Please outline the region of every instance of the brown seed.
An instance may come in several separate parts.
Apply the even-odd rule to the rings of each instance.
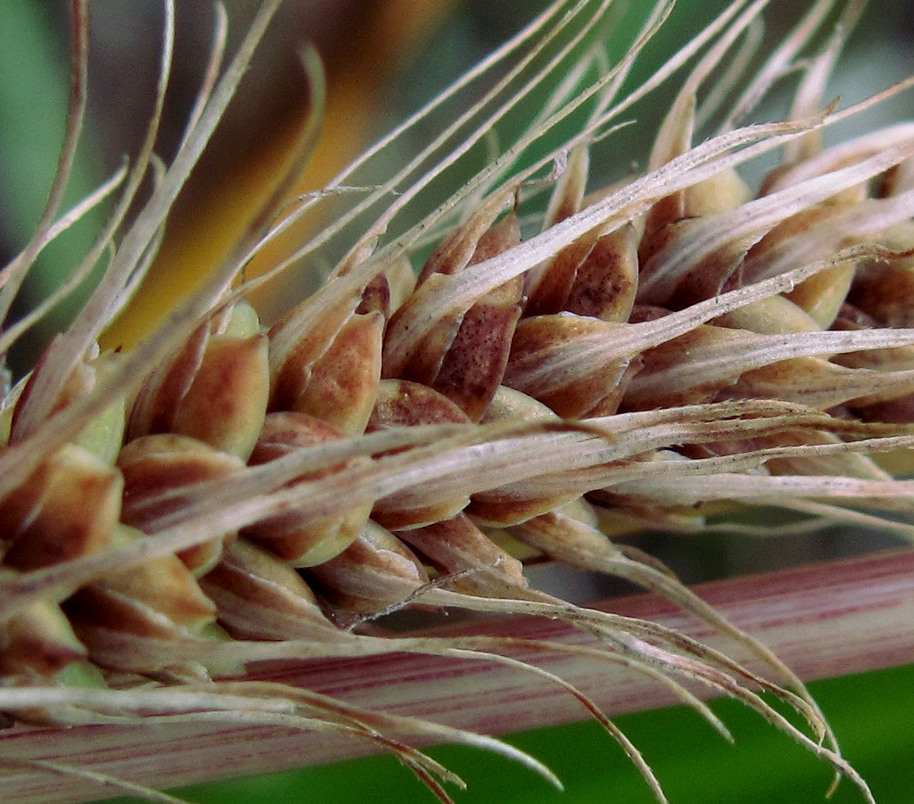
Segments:
[[[362,299],[361,293],[356,289],[347,293],[346,297],[334,304],[315,309],[315,299],[308,299],[292,309],[269,329],[269,356],[271,376],[271,386],[269,407],[271,411],[288,410],[307,386],[313,366],[331,347],[337,337],[353,316]]]
[[[295,566],[309,566],[326,561],[345,549],[356,537],[369,515],[371,505],[344,506],[338,514],[316,520],[308,515],[294,510],[264,520],[244,529],[244,535],[265,546],[282,559]],[[263,430],[251,456],[251,465],[257,465],[281,458],[295,451],[343,438],[342,432],[326,422],[303,413],[285,412],[268,414]],[[327,476],[344,468],[367,462],[368,458],[354,458],[330,468],[304,474],[289,485]]]
[[[0,630],[3,649],[0,653],[0,677],[18,677],[27,682],[36,676],[43,677],[53,676],[72,663],[84,660],[87,655],[86,647],[80,643],[63,613],[57,605],[50,601],[41,600],[22,609],[6,621]]]
[[[424,584],[428,582],[428,576],[421,563],[404,544],[384,528],[369,520],[349,547],[333,559],[307,569],[306,578],[313,580],[321,595],[344,617],[375,614],[403,603]]]
[[[484,524],[488,531],[518,522],[575,499],[578,495],[555,495],[520,492],[515,489],[495,489],[474,494],[466,511],[478,523]],[[496,395],[487,413],[486,421],[521,420],[558,420],[558,416],[546,405],[519,391],[503,386]]]
[[[402,531],[395,534],[425,558],[440,572],[448,575],[457,573],[461,576],[448,585],[455,590],[471,594],[498,596],[508,596],[527,586],[521,562],[496,545],[463,514],[435,523],[427,527]]]
[[[238,457],[217,450],[204,443],[186,436],[171,434],[159,434],[140,438],[126,445],[118,458],[118,465],[124,476],[123,522],[144,531],[155,530],[156,521],[178,510],[191,499],[194,484],[227,477],[243,470],[244,464]],[[237,535],[233,531],[222,534],[203,544],[180,552],[179,556],[191,570],[200,574],[211,568],[219,559],[224,543]]]
[[[443,423],[469,423],[468,417],[458,406],[442,394],[422,384],[403,380],[395,380],[385,379],[380,382],[374,407],[367,428],[369,432],[393,427]]]
[[[574,418],[592,415],[591,411],[602,409],[605,401],[613,404],[638,366],[637,361],[613,359],[605,361],[578,360],[573,362],[561,359],[572,347],[574,341],[592,336],[610,336],[615,328],[621,330],[622,325],[567,313],[538,317],[523,319],[517,326],[504,379],[504,384],[539,400],[560,416]],[[553,371],[546,370],[552,360],[561,360],[561,367]]]
[[[511,336],[521,313],[520,300],[522,282],[519,278],[483,298],[465,313],[455,336],[435,375],[429,384],[459,406],[472,421],[480,421],[495,392],[501,383],[510,350]]]
[[[117,594],[144,604],[154,611],[165,616],[174,624],[195,631],[212,622],[215,614],[215,605],[201,590],[190,570],[178,556],[167,555],[152,559],[124,572],[113,573],[92,585],[96,589]],[[132,541],[149,537],[139,531],[119,524],[114,541],[116,547],[128,544]]]
[[[228,547],[218,565],[199,580],[201,588],[218,609],[219,622],[236,638],[266,640],[326,638],[331,625],[319,609],[314,595],[298,573],[271,553],[242,538]]]
[[[190,387],[175,411],[171,432],[190,436],[206,443],[218,450],[246,459],[250,453],[265,416],[269,385],[269,373],[267,357],[267,340],[264,335],[259,334],[246,338],[214,337],[210,339],[201,364]]]
[[[176,647],[199,636],[173,623],[170,619],[143,602],[99,586],[88,586],[77,591],[66,603],[65,610],[81,642],[87,646],[91,660],[101,667],[115,669],[120,672],[138,673],[158,678],[174,676],[199,680],[207,680],[206,668],[191,660],[175,665],[162,657],[161,650],[172,653]]]
[[[421,383],[441,392],[462,408],[473,422],[480,419],[501,381],[507,359],[514,327],[521,313],[522,277],[516,277],[478,299],[469,309],[444,316],[432,332],[399,354],[389,348],[385,350],[383,374],[384,378],[401,378]],[[520,233],[517,218],[513,212],[492,228],[487,229],[505,201],[500,196],[484,206],[437,248],[419,276],[421,293],[448,282],[447,277],[460,272],[466,267],[494,256],[519,243]],[[391,320],[390,327],[395,334],[408,332],[412,307],[408,300]]]
[[[557,313],[567,309],[569,295],[579,267],[594,248],[599,238],[598,233],[594,231],[583,236],[562,250],[538,271],[540,275],[534,286],[530,288],[524,314],[527,317]]]
[[[624,322],[628,320],[636,297],[639,271],[635,226],[629,224],[607,235],[600,237],[584,261],[579,266],[564,309],[580,315],[588,315],[608,321]]]
[[[371,413],[381,372],[381,354],[384,318],[380,311],[362,315],[355,313],[342,328],[324,353],[299,375],[304,383],[294,390],[291,380],[292,366],[287,364],[285,371],[286,382],[274,397],[273,404],[281,409],[306,413],[334,425],[344,434],[355,435],[363,431]]]
[[[110,546],[114,528],[121,512],[121,495],[123,483],[120,473],[83,448],[73,445],[67,445],[54,454],[22,485],[6,498],[0,509],[0,532],[5,545],[4,564],[22,570],[38,569],[102,551]]]
[[[470,423],[466,413],[444,395],[424,385],[404,380],[382,380],[379,387],[378,399],[368,425],[368,431],[384,430],[392,427],[450,423]],[[428,505],[402,505],[395,496],[378,501],[372,511],[372,518],[385,527],[395,530],[425,525],[455,516],[467,505],[468,499],[464,497]]]
[[[129,417],[128,438],[132,440],[142,436],[164,433],[182,434],[200,440],[221,451],[247,459],[263,422],[269,389],[268,345],[266,337],[259,332],[237,335],[214,332],[214,324],[206,323],[198,328],[179,353],[150,376],[138,394]]]

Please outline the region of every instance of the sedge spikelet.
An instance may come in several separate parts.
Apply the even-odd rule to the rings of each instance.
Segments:
[[[597,46],[612,2],[557,2],[477,69],[317,193],[284,204],[285,183],[234,254],[149,338],[124,353],[99,350],[97,340],[140,286],[175,198],[213,131],[277,2],[266,2],[219,80],[206,83],[181,147],[167,168],[153,158],[158,109],[141,153],[74,214],[118,192],[114,213],[85,264],[104,263],[104,277],[72,325],[55,339],[4,401],[5,444],[0,455],[0,710],[24,728],[130,720],[245,723],[335,731],[395,752],[445,802],[450,774],[408,744],[412,738],[460,740],[506,752],[549,776],[539,764],[491,738],[354,706],[302,689],[257,681],[257,663],[402,653],[478,658],[542,676],[578,699],[622,745],[661,801],[661,786],[636,749],[581,691],[536,665],[536,651],[571,649],[530,640],[522,663],[510,638],[412,636],[393,627],[403,610],[483,612],[564,620],[597,640],[592,653],[664,684],[725,732],[688,688],[689,681],[741,700],[870,792],[846,761],[801,681],[764,646],[728,622],[657,561],[609,538],[629,529],[701,529],[709,512],[765,504],[853,522],[863,507],[870,522],[908,535],[912,482],[893,476],[881,458],[913,446],[914,332],[910,316],[914,201],[914,126],[902,123],[826,148],[820,132],[908,89],[909,81],[845,109],[829,104],[825,81],[842,38],[862,4],[818,1],[752,78],[732,75],[735,99],[705,140],[694,133],[712,118],[714,80],[760,19],[765,2],[737,2],[641,85],[631,85],[630,71],[672,9],[660,2],[620,61],[607,66]],[[766,669],[762,672],[669,628],[568,603],[531,585],[524,562],[544,560],[607,573],[666,597],[710,625]],[[623,124],[632,106],[674,75],[680,88],[655,136],[645,170],[604,187],[591,186],[592,148]],[[71,220],[57,209],[82,114],[87,8],[76,2],[73,110],[58,181],[33,241],[5,270],[0,296],[6,310],[36,256]],[[246,298],[293,266],[342,241],[348,246],[320,289],[265,326]],[[528,125],[438,206],[425,197],[535,91],[548,99]],[[379,155],[438,106],[458,103],[469,87],[477,97],[408,162],[378,182],[364,181]],[[343,197],[348,209],[261,278],[243,279],[246,265],[300,216]],[[758,125],[743,122],[780,76],[800,76],[788,120]],[[754,191],[737,172],[742,163],[778,151],[783,158]],[[759,695],[770,691],[806,719],[798,729]],[[168,4],[159,106],[169,70],[173,12]],[[39,315],[4,329],[6,350]],[[224,37],[217,37],[210,74],[218,74]],[[147,199],[136,201],[146,174],[156,179]]]

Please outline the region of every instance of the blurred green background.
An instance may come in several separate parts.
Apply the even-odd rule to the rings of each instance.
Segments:
[[[286,0],[299,27],[281,26],[286,42],[315,35],[327,58],[332,88],[338,76],[366,89],[359,102],[372,118],[360,135],[378,134],[510,34],[544,2],[496,3],[485,0],[444,2],[422,22],[407,53],[374,53],[384,64],[385,93],[359,72],[347,73],[348,43],[368,34],[358,26],[378,25],[380,3],[355,0],[333,4]],[[0,8],[0,250],[9,257],[18,250],[37,219],[55,163],[66,102],[66,3],[5,0]],[[830,777],[829,769],[738,705],[720,701],[714,706],[737,737],[735,748],[726,744],[689,711],[677,708],[624,716],[616,720],[650,760],[673,803],[822,802]],[[558,804],[652,801],[648,790],[619,750],[596,724],[585,723],[515,735],[509,740],[547,763],[567,784],[562,795],[525,770],[469,749],[442,746],[431,753],[466,779],[470,790],[452,792],[457,802],[554,802]],[[914,666],[813,683],[812,690],[833,725],[848,758],[870,782],[881,804],[906,804],[914,799]],[[154,54],[136,52],[136,41],[156,41],[156,2],[130,2],[115,17],[116,3],[94,0],[89,6],[99,13],[94,58],[92,114],[74,178],[73,199],[98,182],[120,155],[134,149],[143,107],[133,96],[135,88],[146,84]],[[243,781],[235,780],[177,791],[198,804],[269,801],[350,804],[363,801],[429,802],[433,797],[392,758],[378,757]],[[835,84],[835,93],[850,102],[914,72],[912,9],[908,0],[879,0],[871,5],[847,52]],[[185,24],[178,50],[199,54],[194,58],[179,57],[180,78],[172,95],[175,122],[183,119],[187,103],[180,87],[192,84],[208,39],[209,4],[201,4],[203,22]],[[718,12],[723,3],[682,0],[661,41],[671,48]],[[281,94],[253,112],[237,114],[222,153],[246,154],[260,134],[240,137],[253,116],[283,121],[288,113]],[[66,251],[79,252],[90,237],[96,219],[47,257],[41,279],[28,290],[34,300],[67,268]],[[746,547],[725,561],[711,549],[696,572],[696,578],[754,569],[765,548]],[[786,560],[817,558],[834,552],[834,544],[818,543],[814,547],[785,548]],[[228,4],[230,19],[244,19],[256,3],[237,0]],[[845,782],[833,800],[840,804],[863,799]],[[275,80],[264,79],[265,97],[282,74],[280,61],[269,62]],[[210,166],[199,181],[220,185]],[[902,115],[912,117],[911,97],[904,97]],[[778,3],[792,14],[809,5]],[[780,19],[775,12],[768,19],[776,29]],[[181,4],[182,17],[196,4]],[[195,198],[207,198],[205,186]]]

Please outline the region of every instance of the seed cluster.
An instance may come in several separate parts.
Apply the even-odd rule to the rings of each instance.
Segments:
[[[367,621],[400,608],[445,606],[562,616],[561,602],[527,586],[523,562],[545,558],[615,574],[673,598],[765,656],[785,684],[796,682],[769,654],[720,619],[656,562],[612,541],[611,535],[636,528],[698,529],[716,502],[773,504],[841,519],[852,502],[875,510],[910,512],[910,486],[894,477],[879,456],[911,449],[914,390],[914,170],[914,131],[906,125],[826,150],[816,135],[825,114],[746,138],[790,137],[782,162],[753,194],[726,159],[732,140],[718,139],[720,151],[692,173],[694,87],[688,83],[657,137],[646,175],[588,194],[589,144],[574,144],[553,178],[549,208],[532,232],[517,210],[527,185],[511,180],[469,209],[416,274],[406,252],[375,267],[370,259],[342,267],[321,290],[266,329],[248,303],[235,299],[210,313],[170,357],[147,371],[135,392],[111,402],[0,502],[1,570],[6,581],[110,555],[133,556],[126,567],[106,565],[14,610],[1,625],[0,678],[5,686],[185,684],[244,673],[245,653],[227,646],[303,640],[338,651]],[[654,632],[615,630],[595,616],[587,622],[621,652],[675,670],[671,654],[645,650],[645,638],[754,682],[739,666]],[[124,355],[106,351],[83,359],[70,374],[49,416],[68,410],[122,364]],[[34,434],[34,417],[25,416],[45,359],[7,399],[3,414],[9,449]],[[14,713],[20,719],[66,723],[67,711],[31,710]],[[696,661],[688,673],[713,683]],[[907,526],[887,519],[883,526],[905,534]]]
[[[914,385],[914,353],[900,296],[909,285],[914,262],[902,253],[914,243],[910,222],[869,232],[869,210],[891,210],[907,198],[899,168],[848,188],[773,224],[745,213],[747,206],[770,207],[771,194],[792,192],[797,177],[831,161],[828,151],[772,173],[755,201],[731,171],[666,198],[619,228],[591,230],[541,264],[479,295],[468,307],[422,322],[423,305],[474,266],[515,250],[522,243],[518,216],[505,192],[486,202],[437,247],[414,281],[408,262],[400,261],[314,320],[311,298],[266,330],[243,302],[202,323],[177,353],[150,372],[129,404],[116,404],[54,455],[0,506],[6,571],[29,572],[155,536],[221,484],[228,489],[256,468],[293,455],[304,467],[310,450],[366,434],[445,425],[457,433],[499,424],[553,428],[495,437],[496,457],[456,451],[452,460],[478,461],[478,475],[462,464],[374,499],[348,498],[347,484],[375,475],[379,460],[405,467],[419,446],[372,450],[334,461],[316,453],[314,470],[295,469],[281,489],[340,486],[340,496],[316,511],[307,498],[237,529],[216,527],[207,541],[86,584],[58,603],[41,601],[8,620],[2,660],[8,683],[29,683],[87,659],[107,673],[205,675],[208,667],[171,666],[154,644],[194,636],[281,640],[344,623],[403,605],[438,575],[453,576],[452,588],[471,594],[516,597],[527,586],[519,558],[540,555],[662,579],[659,570],[629,559],[600,533],[626,519],[659,526],[698,516],[685,507],[704,500],[694,478],[708,477],[708,499],[745,496],[743,489],[721,496],[719,480],[764,484],[784,475],[835,476],[879,482],[891,477],[864,451],[852,447],[879,422],[907,423]],[[583,193],[588,159],[581,149],[555,187],[547,230],[592,203]],[[104,352],[83,364],[68,383],[61,407],[87,390],[120,356]],[[792,268],[825,260],[830,264],[785,292],[769,292],[763,282],[784,273],[784,259]],[[31,387],[27,381],[6,415],[12,441]],[[888,336],[890,348],[872,348],[861,333]],[[733,234],[737,217],[749,220],[752,235]],[[710,302],[719,315],[693,315]],[[748,303],[738,295],[761,288]]]

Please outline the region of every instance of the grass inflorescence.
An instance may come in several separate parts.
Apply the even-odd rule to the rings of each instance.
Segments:
[[[6,312],[42,249],[92,207],[108,204],[108,222],[72,279],[31,315],[5,326],[0,342],[6,351],[100,263],[104,275],[72,323],[51,342],[4,400],[0,461],[0,675],[0,712],[25,727],[136,722],[268,725],[345,734],[396,753],[445,802],[451,774],[411,745],[415,738],[462,741],[507,753],[550,777],[539,763],[491,737],[350,704],[304,689],[256,680],[260,663],[412,653],[493,662],[544,678],[576,698],[622,746],[661,801],[661,785],[637,750],[586,694],[535,663],[537,652],[585,653],[663,684],[726,735],[728,730],[694,694],[695,685],[741,700],[869,791],[846,761],[804,684],[774,654],[691,592],[665,566],[617,538],[637,530],[701,531],[709,516],[733,516],[753,506],[781,507],[817,521],[860,522],[908,537],[913,484],[890,471],[914,446],[911,413],[914,396],[914,125],[901,122],[828,147],[822,133],[909,89],[911,80],[845,107],[828,96],[828,74],[863,4],[816,1],[769,54],[757,52],[764,2],[737,2],[643,82],[631,76],[673,7],[660,2],[617,61],[601,49],[616,3],[556,1],[504,46],[317,192],[289,199],[290,179],[282,180],[231,256],[147,338],[130,349],[101,349],[98,342],[140,287],[159,247],[170,210],[228,103],[277,3],[267,1],[224,70],[225,18],[219,11],[210,68],[178,151],[167,166],[154,153],[175,31],[168,2],[157,104],[139,154],[73,211],[59,211],[85,112],[88,4],[74,3],[73,94],[59,171],[33,240],[4,270],[0,306]],[[618,577],[673,601],[727,637],[739,656],[752,655],[764,672],[666,626],[572,604],[531,586],[525,565],[549,560]],[[406,610],[472,612],[563,620],[596,639],[588,648],[493,635],[439,636],[394,627]],[[632,122],[637,104],[669,82],[678,86],[641,169],[603,186],[592,179],[592,155]],[[267,323],[247,298],[298,266],[341,254],[320,289]],[[247,276],[249,264],[302,216],[333,206],[331,221],[261,276]],[[382,160],[401,138],[444,109],[451,121],[400,166]],[[782,121],[746,122],[772,88],[789,79],[795,92]],[[321,67],[305,53],[314,110],[292,170],[311,149],[322,91]],[[740,175],[741,166],[767,154],[779,157],[756,188]],[[774,694],[806,722],[800,729],[758,692]],[[509,137],[502,123],[521,109],[528,123]],[[439,192],[458,168],[467,178],[449,195]]]

